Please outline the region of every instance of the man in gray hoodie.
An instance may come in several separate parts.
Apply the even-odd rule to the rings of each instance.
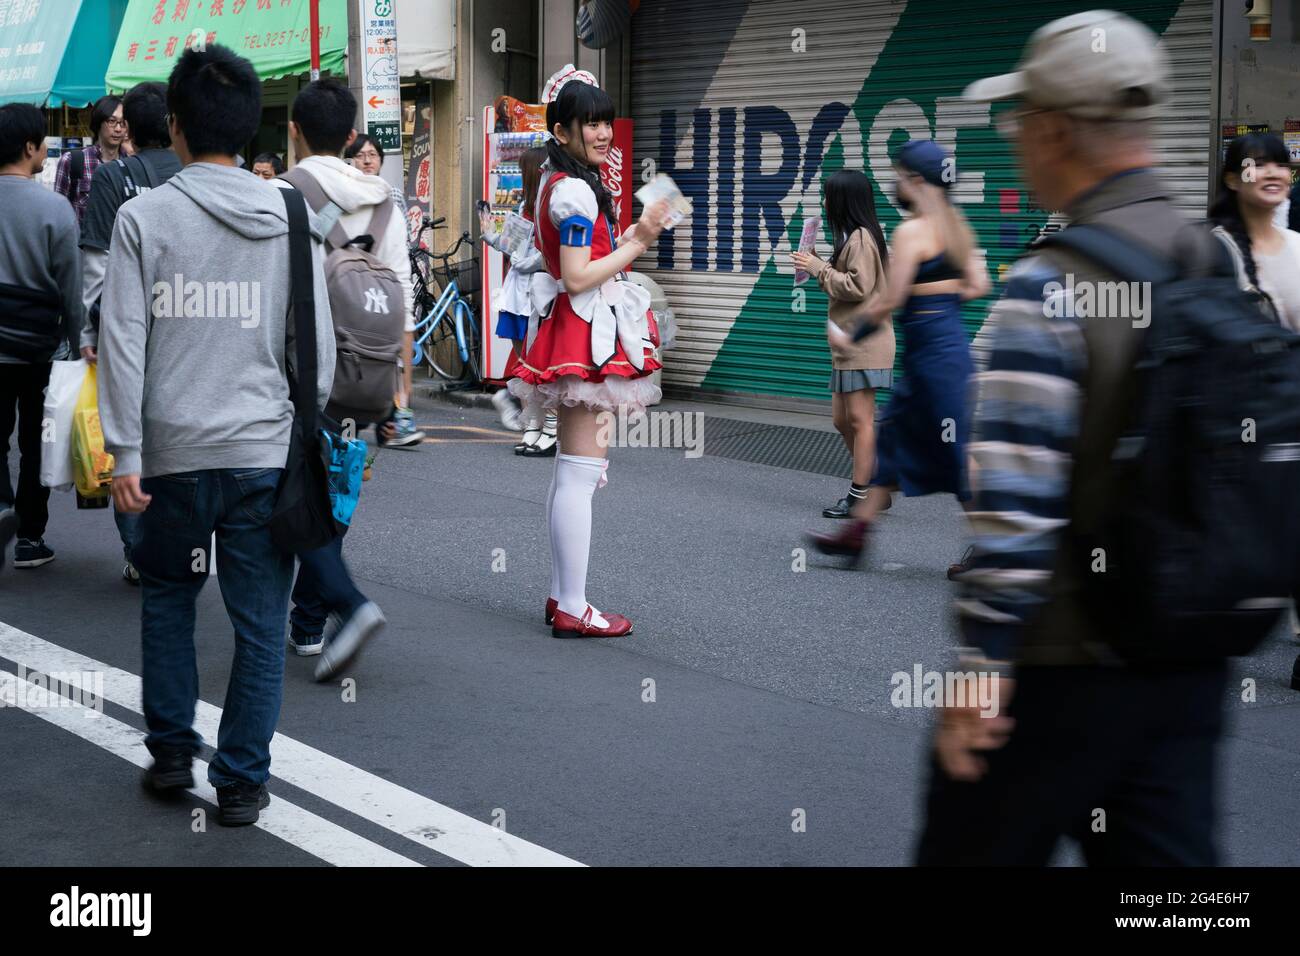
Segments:
[[[215,532],[218,579],[235,632],[236,650],[209,781],[215,786],[224,825],[249,825],[268,802],[269,748],[281,707],[285,626],[293,558],[274,547],[268,526],[287,455],[293,412],[287,375],[291,375],[291,298],[287,215],[280,190],[236,167],[234,156],[255,134],[260,118],[260,82],[250,63],[221,46],[185,51],[171,75],[167,94],[172,142],[184,168],[166,183],[122,206],[114,226],[101,304],[100,409],[107,450],[115,456],[114,503],[122,511],[143,514],[134,556],[142,579],[143,704],[153,765],[145,774],[146,787],[162,795],[192,787],[191,762],[201,743],[193,725],[198,688],[193,636],[196,598],[207,578],[208,542]],[[313,243],[319,405],[329,397],[334,369],[334,338],[319,244]]]

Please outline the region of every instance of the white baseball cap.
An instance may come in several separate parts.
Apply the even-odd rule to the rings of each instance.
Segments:
[[[1051,21],[1032,35],[1016,72],[979,80],[965,89],[964,98],[972,101],[1025,100],[1042,108],[1063,111],[1082,118],[1100,120],[1150,120],[1168,93],[1166,60],[1155,33],[1133,18],[1111,10],[1093,10]]]

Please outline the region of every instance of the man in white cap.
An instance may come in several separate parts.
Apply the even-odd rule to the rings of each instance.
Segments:
[[[1157,667],[1130,666],[1112,650],[1078,555],[1123,493],[1108,482],[1111,453],[1134,403],[1135,363],[1145,323],[1137,314],[1061,319],[1043,288],[1117,280],[1074,251],[1053,247],[1030,251],[1010,272],[1004,296],[990,315],[994,344],[988,370],[977,376],[979,394],[974,423],[971,569],[959,578],[964,670],[997,673],[997,717],[982,716],[979,708],[946,707],[936,731],[925,827],[916,856],[921,865],[1046,865],[1063,835],[1077,838],[1090,865],[1211,865],[1215,864],[1213,782],[1226,676],[1224,663]],[[1017,72],[976,82],[964,94],[972,101],[1012,101],[997,117],[998,129],[1014,143],[1025,180],[1041,207],[1112,230],[1177,262],[1208,261],[1208,240],[1177,211],[1151,167],[1150,124],[1166,94],[1166,67],[1154,33],[1135,20],[1111,11],[1090,11],[1051,22],[1033,34]]]

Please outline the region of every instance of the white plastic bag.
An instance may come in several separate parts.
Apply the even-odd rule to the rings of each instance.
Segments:
[[[72,459],[73,420],[78,397],[88,369],[87,363],[83,358],[75,361],[53,361],[45,399],[42,426],[40,481],[43,486],[60,491],[71,490],[74,481]]]

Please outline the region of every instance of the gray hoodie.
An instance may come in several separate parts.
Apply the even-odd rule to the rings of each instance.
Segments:
[[[293,413],[286,375],[286,322],[291,306],[287,217],[279,189],[241,169],[199,162],[186,167],[164,185],[123,205],[114,227],[101,302],[99,406],[107,451],[115,456],[115,474],[147,477],[210,469],[284,467]],[[313,245],[318,374],[316,388],[318,406],[323,406],[331,390],[336,348],[318,240]]]

